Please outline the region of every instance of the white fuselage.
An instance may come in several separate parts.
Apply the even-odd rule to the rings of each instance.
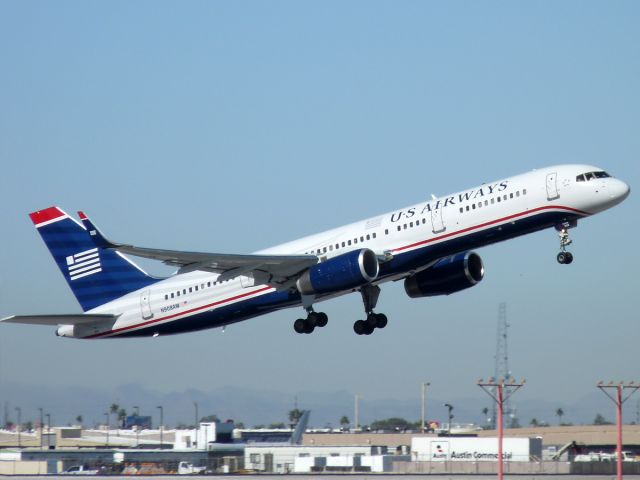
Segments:
[[[257,254],[305,254],[318,256],[321,262],[354,250],[370,248],[383,260],[380,276],[374,283],[378,284],[405,277],[428,267],[439,258],[504,240],[597,213],[620,203],[629,194],[629,187],[623,182],[611,177],[579,179],[580,175],[603,170],[589,165],[559,165],[484,184],[474,188],[437,198],[263,250]],[[119,315],[117,322],[107,332],[95,326],[58,329],[58,334],[72,333],[76,337],[92,338],[139,334],[142,330],[148,335],[156,329],[159,334],[173,333],[229,324],[278,309],[302,305],[301,296],[289,291],[280,291],[268,284],[256,284],[252,277],[242,276],[219,283],[219,275],[198,271],[175,275],[101,306],[87,313],[111,313]],[[318,301],[351,292],[351,289],[311,300]],[[182,329],[177,325],[191,318],[194,324]],[[171,322],[175,327],[166,329]]]

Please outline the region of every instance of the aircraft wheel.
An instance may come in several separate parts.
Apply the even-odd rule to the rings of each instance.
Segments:
[[[376,314],[376,328],[382,329],[386,327],[388,322],[387,316],[383,314]]]
[[[362,335],[365,334],[366,328],[366,322],[363,320],[358,320],[353,324],[353,328],[354,332],[358,335]]]
[[[376,328],[367,322],[365,322],[365,329],[364,334],[367,335],[371,335],[375,329]]]
[[[328,316],[323,312],[318,312],[316,315],[316,320],[315,322],[316,326],[321,328],[326,326],[328,322]]]
[[[294,323],[294,329],[296,333],[301,334],[305,333],[306,329],[306,323],[304,319],[297,319]]]
[[[559,252],[556,257],[559,264],[564,264],[566,263],[566,253],[564,252]]]
[[[566,252],[565,257],[565,264],[571,264],[573,261],[573,257],[572,253],[568,252]]]
[[[305,320],[305,329],[304,333],[306,334],[310,334],[314,331],[315,327],[315,325],[307,320],[306,322]]]
[[[374,313],[370,313],[367,317],[366,323],[371,329],[375,329],[377,325],[377,319],[378,315]]]
[[[318,314],[315,312],[310,312],[307,317],[306,322],[307,323],[310,325],[314,326],[312,327],[318,326]]]

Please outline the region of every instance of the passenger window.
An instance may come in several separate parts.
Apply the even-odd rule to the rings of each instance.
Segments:
[[[360,238],[360,242],[364,242],[364,238],[362,235]]]
[[[187,290],[185,289],[183,289],[183,294],[185,294],[186,296]]]
[[[177,295],[178,298],[181,294],[180,291],[177,291],[176,295]]]
[[[522,194],[525,195],[527,194],[527,190],[525,189],[523,189]]]
[[[467,205],[465,208],[466,211],[469,211],[470,209],[471,208]]]
[[[520,195],[520,191],[516,191],[516,197],[519,197]]]
[[[327,247],[323,247],[323,253],[326,253],[327,251]]]
[[[488,200],[486,200],[485,199],[484,204],[485,207],[488,206]]]
[[[410,222],[409,226],[411,227],[409,228],[413,228],[413,222]]]
[[[192,293],[193,292],[193,288],[191,287],[189,287],[189,293]]]
[[[351,246],[352,242],[351,240],[348,240],[347,244],[350,246]]]
[[[472,209],[476,209],[476,204],[474,204],[476,203],[472,204]]]
[[[510,198],[513,199],[514,198],[514,194],[512,193],[510,193]]]
[[[173,300],[174,296],[174,293],[171,293],[171,297]]]
[[[479,202],[478,204],[478,208],[481,208],[482,206],[482,202]]]
[[[424,217],[422,220],[423,225],[424,224],[426,224],[426,220]]]
[[[389,230],[387,229],[385,229],[385,235],[388,235],[389,234]]]
[[[197,284],[195,287],[195,291],[198,291],[198,287]]]
[[[398,232],[399,231],[401,231],[401,227],[399,224],[397,227]]]
[[[404,228],[406,231],[407,227],[407,224],[404,224],[403,226],[403,230]]]
[[[503,200],[506,201],[508,198],[506,194],[503,196]]]
[[[342,248],[344,248],[346,244],[344,241],[341,243]]]
[[[375,231],[372,235],[372,236],[375,240],[376,237],[376,235]]]
[[[495,203],[494,198],[491,198],[490,201],[491,204],[494,204]]]
[[[168,294],[165,294],[164,298],[166,299],[164,300],[168,300]]]
[[[354,244],[357,244],[358,242],[357,238],[356,238],[353,240]]]
[[[459,210],[461,214],[462,212],[463,214],[463,209],[461,206]]]
[[[207,282],[207,287],[210,288],[211,286],[211,282],[209,282],[211,281]]]
[[[333,245],[330,245],[329,247],[329,251],[333,251]]]
[[[501,202],[501,198],[499,195],[496,200],[498,201],[496,202]]]

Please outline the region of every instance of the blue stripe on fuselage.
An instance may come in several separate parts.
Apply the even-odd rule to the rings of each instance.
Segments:
[[[437,243],[430,244],[405,252],[396,254],[392,260],[380,265],[380,278],[393,276],[419,268],[440,258],[492,244],[551,227],[559,223],[583,217],[575,213],[552,211],[545,211],[529,217],[516,219],[502,224],[497,224],[488,228]],[[125,331],[101,338],[146,337],[156,334],[163,335],[189,332],[227,325],[279,310],[300,305],[300,296],[298,292],[276,291],[209,311],[189,316],[165,323],[134,330]]]

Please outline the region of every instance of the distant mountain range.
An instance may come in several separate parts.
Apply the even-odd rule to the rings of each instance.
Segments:
[[[246,388],[226,387],[213,388],[207,391],[194,389],[164,393],[151,390],[136,384],[122,385],[112,390],[80,387],[53,387],[3,383],[0,392],[1,419],[16,420],[16,406],[21,408],[23,421],[39,421],[38,407],[51,414],[52,423],[58,425],[74,424],[77,416],[82,415],[84,425],[89,427],[105,422],[104,414],[112,403],[117,403],[129,413],[138,405],[141,415],[151,415],[157,426],[159,415],[158,405],[163,407],[165,424],[170,428],[180,424],[193,424],[195,419],[194,401],[198,403],[198,417],[216,414],[221,420],[230,419],[242,422],[247,427],[283,422],[288,424],[288,412],[296,407],[311,410],[310,426],[317,428],[331,427],[338,428],[341,416],[346,416],[353,421],[354,407],[354,395],[346,391],[324,392],[300,392],[296,394]],[[563,410],[562,421],[577,424],[592,423],[597,413],[609,420],[614,420],[613,403],[598,391],[593,391],[571,404],[562,404],[546,400],[525,400],[513,403],[519,423],[526,427],[534,417],[540,423],[558,424],[559,418],[556,414],[559,407]],[[360,400],[360,424],[365,425],[374,421],[394,417],[402,417],[412,422],[420,419],[420,399],[365,399]],[[491,404],[488,398],[449,398],[445,401],[454,405],[454,423],[486,423],[482,411],[486,406],[491,413]],[[427,419],[446,422],[447,415],[441,399],[429,398],[427,405]],[[625,422],[630,423],[637,420],[640,402],[630,400],[625,406]]]

